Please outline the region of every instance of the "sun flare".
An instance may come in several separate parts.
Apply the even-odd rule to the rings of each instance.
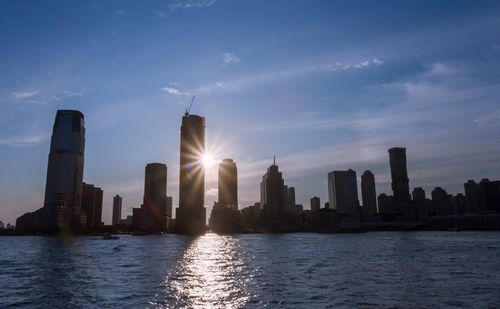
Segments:
[[[217,162],[217,161],[211,153],[204,153],[202,157],[202,162],[203,166],[207,168],[208,167],[214,166]]]

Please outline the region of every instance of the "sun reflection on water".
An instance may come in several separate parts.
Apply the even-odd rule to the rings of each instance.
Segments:
[[[243,261],[239,255],[238,238],[213,234],[208,234],[195,238],[185,252],[179,264],[175,270],[167,275],[165,281],[166,303],[171,303],[172,299],[176,303],[175,307],[206,308],[238,308],[248,302],[249,296],[246,287],[251,279],[243,274]]]

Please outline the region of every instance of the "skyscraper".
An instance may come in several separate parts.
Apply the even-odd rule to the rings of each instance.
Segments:
[[[237,167],[235,162],[231,159],[225,159],[219,164],[218,175],[218,203],[223,207],[229,207],[238,210],[237,181]]]
[[[83,183],[82,190],[82,197],[81,220],[81,224],[86,227],[93,228],[99,227],[101,223],[102,215],[103,189],[102,189],[91,184]]]
[[[285,187],[282,175],[277,166],[274,162],[267,170],[266,174],[262,175],[262,181],[260,185],[261,195],[260,206],[262,210],[264,221],[264,225],[267,229],[274,230],[279,230],[284,223],[284,215],[286,211],[285,198],[285,192],[284,194]]]
[[[189,114],[187,111],[182,119],[180,142],[180,171],[179,194],[179,206],[176,212],[176,231],[180,233],[191,233],[195,234],[204,232],[206,228],[206,211],[204,205],[204,190],[205,174],[203,165],[201,160],[205,149],[205,121],[204,117]]]
[[[138,230],[153,232],[160,232],[164,230],[166,222],[167,204],[166,188],[167,186],[167,165],[160,163],[148,163],[145,168],[144,194],[142,208],[133,208],[133,227]]]
[[[374,175],[371,171],[367,170],[361,175],[361,184],[362,202],[366,213],[371,215],[377,212],[377,201],[375,181]]]
[[[169,219],[172,219],[173,204],[173,200],[171,196],[167,196],[167,200],[166,215]]]
[[[122,205],[122,197],[118,195],[115,195],[113,199],[113,204],[112,223],[113,225],[117,225],[119,224],[121,219]]]
[[[339,214],[347,215],[355,220],[359,219],[359,204],[357,186],[356,172],[351,169],[344,171],[333,171],[328,174],[328,182],[329,204],[331,209],[336,209]]]
[[[407,169],[406,152],[406,148],[399,147],[389,148],[390,165],[392,184],[393,196],[396,207],[406,206],[410,202],[409,183]]]
[[[310,199],[310,207],[312,211],[315,211],[320,209],[320,204],[321,206],[320,199],[320,198],[316,196],[315,196]]]
[[[80,224],[81,201],[84,163],[85,134],[84,121],[84,116],[81,112],[74,110],[58,110],[53,127],[47,173],[42,228],[47,229],[74,228],[78,228]]]
[[[72,110],[58,110],[56,116],[53,127],[48,163],[44,203],[43,207],[34,212],[24,214],[15,222],[20,230],[36,230],[41,229],[46,230],[75,230],[81,228],[81,209],[84,159],[85,137],[84,116],[80,111]]]

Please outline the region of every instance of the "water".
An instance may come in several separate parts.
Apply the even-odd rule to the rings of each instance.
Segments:
[[[102,308],[176,308],[180,307],[223,308],[250,307],[310,308],[375,307],[420,308],[498,308],[500,304],[500,232],[379,232],[362,234],[297,234],[220,236],[213,234],[197,237],[173,235],[143,236],[123,236],[118,240],[100,240],[96,237],[61,238],[49,237],[0,237],[0,307],[31,308],[91,307]]]

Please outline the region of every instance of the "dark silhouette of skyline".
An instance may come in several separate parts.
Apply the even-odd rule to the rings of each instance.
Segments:
[[[500,226],[498,216],[500,212],[500,182],[483,179],[478,183],[469,179],[464,185],[465,194],[450,195],[441,187],[433,188],[430,200],[421,186],[414,188],[411,196],[407,166],[406,147],[393,147],[388,149],[391,184],[393,195],[383,193],[376,196],[376,180],[373,173],[367,169],[361,176],[361,205],[358,199],[358,183],[355,169],[328,172],[327,183],[329,200],[322,209],[319,197],[312,197],[309,211],[296,203],[295,186],[286,186],[283,175],[275,161],[269,166],[260,183],[260,201],[249,207],[238,210],[238,175],[235,159],[225,159],[220,162],[218,172],[218,201],[214,203],[209,222],[210,229],[222,233],[249,232],[345,231],[379,229],[466,228],[490,228]],[[83,166],[85,135],[82,112],[61,110],[56,113],[48,163],[45,205],[37,211],[20,216],[17,221],[17,230],[21,232],[66,230],[75,232],[98,231],[103,229],[102,217],[103,189],[83,182]],[[182,119],[180,145],[179,207],[175,219],[172,214],[173,199],[167,196],[167,165],[162,163],[148,163],[145,168],[143,205],[133,209],[133,215],[121,220],[121,197],[116,195],[113,202],[113,225],[115,229],[153,233],[170,232],[198,234],[206,232],[204,198],[205,173],[202,158],[205,153],[205,117],[185,113]],[[473,214],[480,217],[469,217]]]

